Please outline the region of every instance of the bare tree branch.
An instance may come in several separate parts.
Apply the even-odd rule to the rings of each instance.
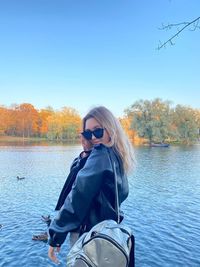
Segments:
[[[162,27],[158,29],[161,30],[169,30],[174,27],[177,27],[177,33],[173,35],[173,36],[163,43],[159,42],[158,48],[157,49],[159,50],[164,47],[168,44],[174,45],[175,43],[173,41],[176,36],[177,38],[179,34],[187,28],[191,27],[193,27],[189,29],[192,31],[195,31],[196,29],[200,29],[199,23],[200,21],[200,17],[199,17],[195,19],[194,20],[189,22],[185,22],[174,24],[162,25]],[[184,26],[181,28],[179,28],[179,26]]]

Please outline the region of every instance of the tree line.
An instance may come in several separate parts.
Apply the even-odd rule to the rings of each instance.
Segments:
[[[32,104],[26,103],[18,105],[13,105],[12,107],[8,108],[1,106],[0,109],[0,135],[17,136],[26,138],[35,137],[41,137],[46,138],[50,140],[74,140],[78,138],[78,134],[81,128],[81,118],[77,111],[70,107],[64,107],[59,111],[55,111],[52,107],[48,107],[44,109],[38,111]]]
[[[200,109],[194,109],[190,107],[179,105],[172,107],[172,103],[169,101],[164,101],[158,98],[151,100],[140,100],[135,102],[129,107],[125,109],[123,117],[119,119],[123,127],[130,138],[135,144],[152,143],[176,142],[188,144],[196,141],[199,139],[200,129]],[[64,107],[60,110],[55,110],[50,106],[38,111],[32,104],[26,103],[18,105],[13,105],[10,107],[0,106],[0,135],[17,136],[26,138],[35,137],[46,138],[49,140],[67,140],[74,141],[78,139],[81,128],[81,117],[76,109],[69,107]]]
[[[141,100],[137,101],[130,107],[125,110],[126,117],[131,121],[130,128],[135,131],[139,137],[144,139],[144,141],[148,141],[149,144],[153,143],[176,142],[185,144],[189,144],[198,140],[200,135],[200,109],[194,109],[190,107],[181,105],[177,105],[173,107],[171,101],[163,101],[158,98],[151,101],[149,100]]]

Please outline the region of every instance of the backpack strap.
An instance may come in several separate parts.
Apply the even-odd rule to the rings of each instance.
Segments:
[[[115,161],[112,159],[111,154],[109,148],[108,151],[109,156],[113,171],[114,175],[115,189],[115,209],[117,213],[117,222],[119,225],[120,221],[120,217],[119,204],[119,200],[118,189],[117,180],[116,165]]]
[[[115,185],[115,208],[117,212],[117,222],[119,225],[120,221],[119,204],[119,199],[118,190],[117,181],[116,164],[114,160],[112,158],[109,150],[108,150],[111,163],[114,175]],[[135,267],[135,239],[134,235],[132,235],[130,236],[131,242],[131,248],[129,258],[129,262],[128,267]]]
[[[131,235],[131,247],[129,259],[129,263],[128,267],[134,267],[135,265],[135,239],[133,235]]]

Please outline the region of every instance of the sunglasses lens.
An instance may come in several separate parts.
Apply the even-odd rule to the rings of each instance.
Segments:
[[[90,131],[85,131],[81,133],[85,139],[90,140],[92,139],[92,132]]]
[[[99,139],[100,138],[102,138],[104,133],[104,129],[102,128],[97,128],[99,129],[95,129],[93,132],[94,136]]]
[[[103,137],[104,131],[104,129],[102,128],[98,128],[93,131],[87,130],[81,133],[85,139],[90,140],[92,139],[92,134],[98,139]]]

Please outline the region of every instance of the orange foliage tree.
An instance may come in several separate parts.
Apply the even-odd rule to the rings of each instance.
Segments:
[[[53,108],[49,106],[50,107],[44,108],[46,109],[41,109],[39,112],[39,119],[38,123],[39,129],[39,135],[43,137],[46,137],[48,133],[48,118],[54,114],[54,112]]]
[[[0,122],[1,120],[0,128],[1,134],[15,136],[22,136],[24,137],[37,136],[39,132],[38,122],[39,118],[38,112],[34,107],[33,105],[26,103],[25,103],[18,105],[14,104],[9,108],[1,108],[0,111]]]
[[[144,140],[138,136],[135,130],[131,129],[132,116],[125,115],[123,118],[119,118],[119,120],[123,128],[131,141],[135,144],[142,144]]]
[[[38,112],[34,107],[34,106],[28,103],[24,103],[20,105],[19,104],[17,111],[17,118],[18,122],[17,127],[17,131],[19,135],[24,137],[37,136],[39,133],[39,125],[38,127],[39,116]]]
[[[7,108],[6,108],[2,106],[0,108],[0,135],[4,135],[7,129],[7,128],[9,117]]]
[[[61,111],[58,111],[48,117],[47,122],[48,120],[48,139],[52,140],[56,139],[57,140],[73,140],[77,139],[79,131],[80,131],[81,127],[81,120],[80,116],[76,110],[70,107],[63,107]]]

